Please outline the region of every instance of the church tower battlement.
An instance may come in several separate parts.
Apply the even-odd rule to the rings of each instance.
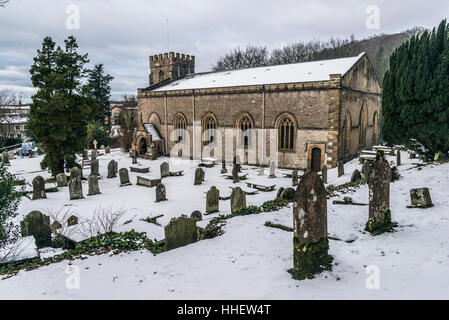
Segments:
[[[184,77],[195,72],[195,56],[193,56],[177,53],[172,52],[168,53],[154,55],[149,57],[150,67],[150,86],[161,82],[168,79],[172,79],[172,80]]]

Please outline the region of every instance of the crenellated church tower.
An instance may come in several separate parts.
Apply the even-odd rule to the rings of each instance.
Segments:
[[[195,72],[195,57],[188,55],[171,52],[152,56],[150,56],[150,86],[161,82],[168,79],[174,80],[180,78],[184,77]]]

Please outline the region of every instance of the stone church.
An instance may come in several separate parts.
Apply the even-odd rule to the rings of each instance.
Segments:
[[[190,140],[190,156],[195,154],[195,141],[200,139],[202,145],[213,144],[214,138],[203,133],[213,130],[223,132],[227,129],[240,129],[244,132],[249,129],[277,130],[278,167],[320,170],[325,163],[329,168],[335,167],[338,160],[349,160],[356,156],[359,151],[378,143],[380,130],[381,86],[366,54],[347,58],[255,68],[224,72],[195,73],[195,57],[171,52],[150,57],[150,87],[138,90],[138,108],[139,126],[135,133],[133,146],[141,157],[170,155],[170,150],[184,139]],[[233,142],[234,154],[238,147],[245,149],[245,158],[242,162],[248,162],[248,151],[254,140],[249,140],[248,135],[236,136]],[[264,154],[270,152],[269,139],[256,139],[257,146],[263,148]],[[266,163],[257,154],[257,164]],[[187,131],[187,137],[177,133]]]

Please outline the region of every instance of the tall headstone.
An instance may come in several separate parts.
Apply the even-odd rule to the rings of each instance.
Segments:
[[[240,181],[239,176],[239,171],[238,166],[234,164],[233,166],[232,175],[233,183],[238,183]]]
[[[131,184],[129,177],[129,173],[127,168],[123,168],[119,170],[120,184],[121,187],[132,185]]]
[[[366,231],[367,231],[373,234],[379,234],[391,230],[393,225],[391,220],[390,201],[390,183],[392,178],[392,174],[390,166],[384,155],[384,151],[378,151],[375,162],[372,164],[370,173],[368,178],[369,194],[369,219],[366,225]]]
[[[241,162],[240,157],[239,155],[235,155],[234,158],[233,165],[237,167],[239,174],[241,171]]]
[[[170,175],[169,164],[166,162],[165,162],[161,164],[160,169],[161,179],[166,178],[164,177],[169,177]]]
[[[5,166],[9,166],[10,165],[9,156],[8,152],[4,151],[2,154],[3,163]]]
[[[322,169],[322,177],[323,183],[327,184],[328,182],[328,169],[326,165],[324,165]]]
[[[34,178],[32,183],[33,187],[33,193],[32,200],[44,199],[48,198],[46,197],[45,186],[45,181],[43,177],[39,176],[38,176]]]
[[[117,176],[117,169],[118,165],[116,161],[115,160],[111,160],[108,164],[108,174],[107,178],[109,179],[116,178]]]
[[[292,175],[292,186],[297,186],[299,181],[298,174],[298,170],[294,169],[296,170],[293,170]]]
[[[92,159],[91,162],[91,174],[89,175],[93,175],[100,176],[99,171],[99,160],[97,159]]]
[[[57,186],[58,187],[66,187],[68,183],[67,177],[65,173],[61,173],[56,176]]]
[[[204,170],[201,168],[197,168],[195,172],[194,183],[194,185],[201,185],[204,180]]]
[[[292,274],[295,279],[300,280],[311,278],[325,270],[331,269],[332,257],[328,255],[329,243],[327,233],[327,193],[323,181],[315,171],[309,171],[304,176],[296,191],[295,200],[293,211],[294,229],[293,251],[294,263]]]
[[[231,204],[231,209],[232,213],[234,213],[242,209],[243,209],[247,208],[246,201],[246,193],[239,187],[233,189],[230,200]]]
[[[165,228],[165,233],[166,249],[171,250],[185,246],[195,242],[198,240],[198,233],[196,224],[196,220],[185,217],[179,217],[171,222]]]
[[[274,161],[273,160],[270,164],[269,178],[276,178],[276,166]]]
[[[101,194],[100,190],[99,189],[98,176],[94,175],[90,175],[88,178],[88,196],[91,196]]]
[[[160,202],[167,201],[166,194],[166,190],[165,186],[161,183],[159,183],[156,188],[156,202]]]
[[[207,192],[206,203],[206,213],[210,214],[212,213],[219,212],[219,208],[220,194],[219,190],[214,186],[212,186],[210,190]]]
[[[401,166],[402,162],[401,164],[401,152],[398,148],[397,152],[396,157],[397,155],[397,160],[396,162],[397,166]]]
[[[226,166],[226,161],[224,160],[222,160],[222,167],[221,174],[226,174],[228,172]]]
[[[43,248],[51,246],[51,238],[50,217],[45,215],[38,211],[30,212],[20,224],[21,226],[21,233],[22,237],[34,236],[37,248]]]
[[[343,161],[339,161],[337,162],[338,172],[338,177],[340,177],[344,175],[345,174],[344,167],[344,163]]]

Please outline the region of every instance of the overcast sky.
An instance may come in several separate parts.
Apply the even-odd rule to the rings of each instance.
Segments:
[[[115,78],[112,83],[113,97],[118,98],[125,93],[136,94],[136,90],[147,86],[149,70],[148,56],[169,51],[179,52],[196,56],[196,72],[209,71],[217,58],[236,46],[245,46],[249,44],[265,45],[270,49],[294,42],[317,39],[326,40],[331,37],[348,37],[353,33],[358,40],[373,34],[398,32],[417,26],[432,28],[449,14],[449,0],[388,0],[308,0],[219,0],[71,0],[11,0],[4,8],[0,8],[0,89],[8,88],[23,93],[26,102],[33,92],[28,71],[44,36],[51,36],[60,45],[68,35],[76,35],[81,53],[88,53],[92,64],[103,63],[107,72]],[[65,26],[69,15],[65,12],[69,5],[76,5],[80,11],[80,28],[70,30]],[[373,14],[366,14],[369,5],[376,5],[380,11],[380,29],[367,28],[366,23]],[[169,46],[167,46],[167,18],[169,22]]]

